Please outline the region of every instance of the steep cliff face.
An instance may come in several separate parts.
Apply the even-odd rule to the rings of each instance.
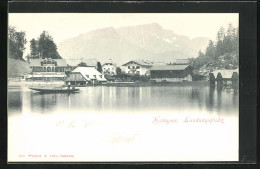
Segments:
[[[170,30],[163,29],[160,25],[156,23],[141,25],[138,26],[124,27],[116,29],[112,27],[110,27],[92,31],[74,38],[68,39],[58,44],[58,51],[64,59],[71,59],[73,58],[78,59],[82,58],[84,59],[95,58],[103,62],[110,59],[119,64],[123,64],[123,63],[133,59],[141,59],[153,61],[173,62],[175,59],[182,58],[196,57],[199,50],[205,48],[209,39],[205,38],[198,38],[190,40],[188,37],[176,35]]]

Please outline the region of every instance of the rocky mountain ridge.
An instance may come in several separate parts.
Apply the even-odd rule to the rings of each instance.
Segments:
[[[208,43],[209,39],[200,37],[201,38],[190,39],[185,36],[180,36],[175,34],[170,30],[165,29],[156,23],[151,23],[151,24],[123,27],[117,29],[112,27],[103,28],[91,31],[73,38],[68,39],[58,44],[58,51],[64,59],[88,59],[95,58],[102,62],[101,63],[111,59],[118,64],[122,64],[130,60],[136,59],[167,62],[174,62],[175,59],[183,59],[193,57],[197,57],[197,54],[200,49],[204,50]]]

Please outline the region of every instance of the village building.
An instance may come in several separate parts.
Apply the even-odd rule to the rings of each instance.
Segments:
[[[166,65],[154,66],[150,69],[151,79],[157,82],[177,82],[188,81],[192,81],[192,67],[187,64],[180,64],[178,65]]]
[[[216,70],[210,73],[209,75],[210,79],[210,83],[214,85],[238,85],[239,77],[239,73],[238,69],[234,69],[236,70]]]
[[[153,66],[153,63],[152,63],[148,61],[145,61],[133,60],[131,61],[130,61],[122,65],[122,71],[126,73],[126,74],[139,75],[149,75],[150,73],[149,69]]]
[[[117,75],[116,68],[117,70],[117,67],[115,63],[113,63],[111,59],[110,60],[102,65],[102,68],[103,74],[108,75]]]
[[[32,74],[28,75],[27,75],[26,79],[28,80],[30,79],[34,81],[61,81],[65,80],[66,76],[65,71],[67,66],[66,64],[66,60],[62,59],[56,59],[46,58],[44,59],[31,59],[30,62],[30,67],[32,70]]]
[[[70,82],[71,85],[80,85],[93,84],[93,85],[100,84],[108,82],[107,81],[103,74],[102,74],[95,69],[95,67],[78,67],[71,71],[69,75],[69,76],[66,80],[66,84],[68,84]]]
[[[187,65],[189,62],[189,60],[187,59],[176,59],[176,63],[174,64],[183,64]]]
[[[97,65],[99,61],[95,59],[67,59],[66,62],[67,60],[68,67],[70,71],[71,71],[77,67],[79,66],[83,67],[81,66],[90,67],[95,67],[93,68],[97,69]]]

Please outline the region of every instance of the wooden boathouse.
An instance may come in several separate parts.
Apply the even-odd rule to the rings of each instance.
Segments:
[[[151,79],[157,82],[177,82],[188,81],[192,81],[192,68],[190,65],[186,64],[176,64],[172,65],[166,65],[154,66],[150,69]]]
[[[93,84],[93,85],[100,84],[108,82],[107,81],[103,74],[102,74],[95,69],[95,67],[77,67],[77,68],[70,72],[69,76],[66,80],[66,83],[67,85],[69,81],[71,84],[72,85],[80,85]]]
[[[238,69],[234,70],[218,70],[214,71],[209,74],[210,82],[213,85],[238,85],[239,79],[239,74]]]

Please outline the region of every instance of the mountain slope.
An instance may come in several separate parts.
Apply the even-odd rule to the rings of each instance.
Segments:
[[[123,63],[133,59],[140,59],[153,61],[157,61],[172,62],[178,58],[183,58],[196,57],[199,50],[203,47],[205,48],[209,40],[205,38],[200,38],[192,40],[184,36],[179,36],[175,34],[170,30],[163,29],[159,24],[153,23],[152,24],[140,25],[138,26],[124,27],[116,29],[112,27],[105,28],[92,31],[85,34],[82,34],[77,37],[68,39],[58,44],[58,50],[62,57],[66,59],[81,59],[96,58],[102,62],[106,61],[110,59],[119,64],[123,64]]]

